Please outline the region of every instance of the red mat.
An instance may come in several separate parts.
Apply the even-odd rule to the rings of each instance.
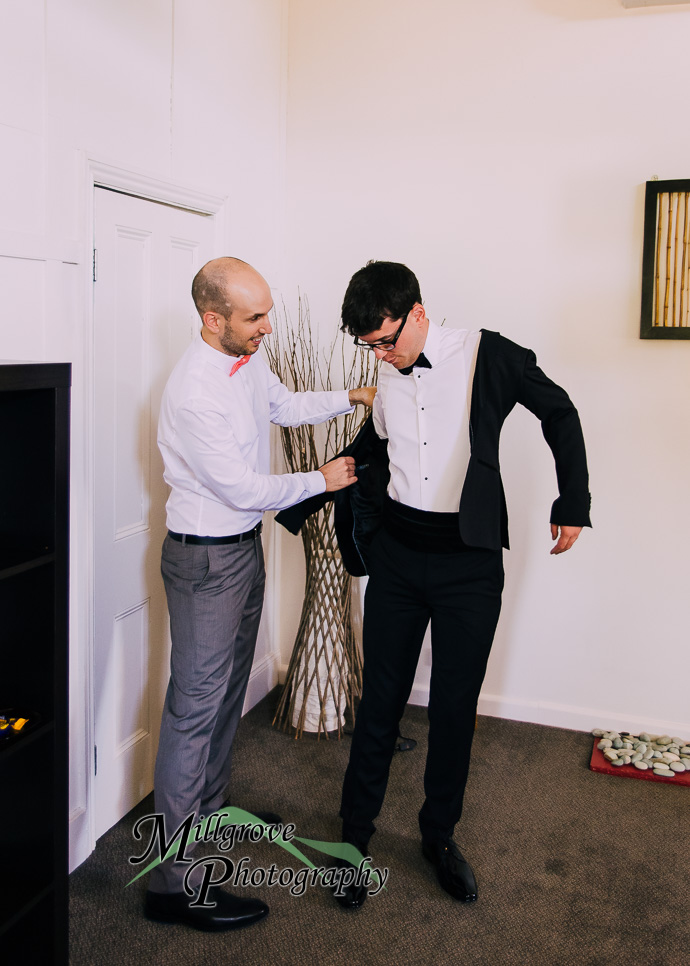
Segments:
[[[594,743],[590,764],[591,770],[605,774],[664,783],[676,786],[680,785],[690,787],[690,772],[688,771],[676,774],[674,778],[656,776],[650,766],[646,771],[635,768],[632,764],[617,766],[613,766],[604,756],[602,752],[596,748],[601,738],[596,737]]]

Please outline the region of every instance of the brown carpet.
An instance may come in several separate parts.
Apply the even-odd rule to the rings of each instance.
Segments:
[[[595,774],[588,769],[592,740],[586,734],[487,717],[479,718],[464,814],[455,838],[474,867],[480,891],[477,904],[458,904],[438,888],[433,870],[421,855],[416,814],[423,800],[422,781],[426,743],[426,710],[408,706],[401,732],[418,740],[418,749],[394,757],[386,801],[370,846],[375,864],[390,868],[387,889],[353,913],[342,910],[326,889],[316,886],[297,898],[281,887],[237,890],[266,900],[271,910],[268,919],[243,931],[215,935],[147,922],[140,913],[146,880],[124,887],[135,872],[127,859],[140,849],[130,833],[135,819],[153,810],[151,796],[99,840],[96,850],[70,878],[71,963],[75,966],[162,964],[166,966],[251,966],[453,964],[480,966],[686,966],[690,963],[690,890],[689,789]],[[350,741],[292,740],[270,726],[278,692],[273,692],[242,720],[236,746],[233,803],[251,810],[270,808],[297,825],[297,834],[312,839],[339,839],[338,802]],[[263,843],[238,845],[227,855],[235,861],[248,854],[253,865],[300,866],[277,846]],[[316,865],[328,863],[317,852],[308,853]]]

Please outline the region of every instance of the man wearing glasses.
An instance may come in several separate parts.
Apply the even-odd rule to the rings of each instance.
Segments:
[[[494,332],[437,327],[426,317],[416,276],[404,265],[390,262],[370,262],[353,276],[344,298],[341,327],[382,362],[372,416],[377,436],[386,440],[390,473],[380,527],[369,547],[366,563],[369,574],[364,613],[364,682],[342,794],[343,838],[365,855],[384,796],[400,720],[410,693],[426,628],[431,620],[432,647],[428,747],[424,781],[425,801],[419,815],[423,855],[434,865],[442,888],[459,902],[477,900],[475,874],[451,837],[461,815],[478,699],[499,614],[503,584],[502,547],[508,547],[507,513],[498,460],[499,431],[507,415],[518,401],[536,415],[555,459],[559,493],[551,511],[552,555],[571,549],[583,526],[590,526],[587,462],[578,413],[567,395],[538,368],[534,354]],[[338,901],[345,907],[358,908],[367,897],[364,889],[353,884]]]

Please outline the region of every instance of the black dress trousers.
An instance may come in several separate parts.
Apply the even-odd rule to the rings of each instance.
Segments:
[[[501,551],[465,548],[455,552],[429,552],[401,542],[384,529],[375,536],[370,555],[370,577],[366,591],[363,629],[364,681],[343,789],[341,812],[344,839],[365,848],[375,829],[374,821],[382,806],[400,720],[409,697],[426,628],[431,620],[432,667],[428,711],[429,727],[424,789],[426,798],[419,814],[420,829],[425,840],[449,836],[460,817],[474,731],[477,702],[500,612],[504,575]]]

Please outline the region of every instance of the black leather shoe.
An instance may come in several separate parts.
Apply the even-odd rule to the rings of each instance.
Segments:
[[[204,931],[222,931],[235,929],[250,925],[264,918],[269,912],[268,906],[260,900],[240,898],[223,891],[220,887],[211,887],[208,892],[208,901],[215,901],[216,905],[211,907],[196,907],[188,905],[192,899],[184,893],[165,894],[148,891],[145,898],[144,913],[148,919],[161,923],[180,923]]]
[[[452,838],[422,841],[422,850],[425,857],[435,866],[438,880],[442,888],[455,899],[462,902],[472,902],[477,900],[477,886],[473,871],[469,863],[465,859]]]
[[[352,884],[343,886],[335,896],[336,900],[343,908],[352,910],[360,908],[364,903],[367,897],[367,889],[364,885],[353,882]],[[342,859],[336,859],[334,864],[337,868],[348,869],[357,869],[352,864]]]

